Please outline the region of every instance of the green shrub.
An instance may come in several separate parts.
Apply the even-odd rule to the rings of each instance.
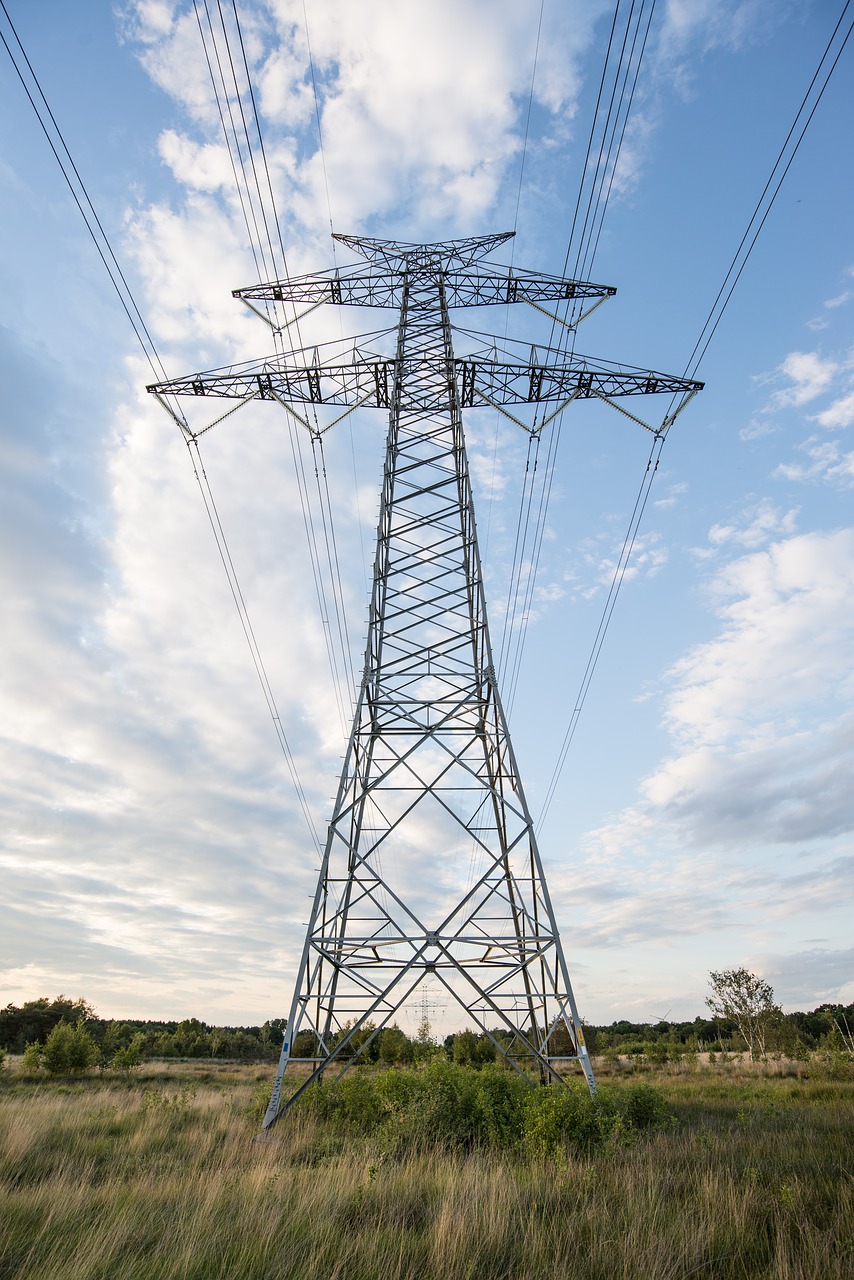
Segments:
[[[377,1037],[379,1060],[386,1065],[392,1065],[411,1061],[413,1057],[413,1047],[412,1043],[402,1030],[395,1025],[383,1029]]]
[[[537,1157],[552,1157],[558,1154],[569,1141],[586,1148],[598,1143],[605,1135],[608,1108],[604,1106],[601,1088],[595,1097],[591,1096],[586,1086],[574,1081],[560,1088],[552,1087],[532,1091],[525,1107],[523,1126],[523,1143],[528,1154]]]
[[[646,1129],[661,1124],[667,1116],[666,1102],[662,1094],[653,1086],[646,1084],[637,1084],[621,1089],[617,1096],[623,1117],[628,1126],[634,1129]]]
[[[462,1066],[443,1058],[434,1060],[420,1072],[408,1074],[412,1083],[406,1097],[401,1096],[391,1124],[385,1126],[385,1140],[397,1149],[440,1147],[444,1149],[469,1149],[486,1146],[510,1148],[516,1145],[521,1137],[524,1105],[531,1091],[530,1083],[517,1074],[489,1064],[477,1068]]]
[[[110,1060],[110,1067],[114,1070],[127,1074],[139,1067],[144,1060],[144,1037],[141,1032],[137,1032],[126,1046],[117,1050]]]
[[[98,1050],[84,1024],[80,1021],[72,1025],[61,1020],[52,1030],[46,1041],[42,1056],[43,1064],[51,1075],[81,1074],[94,1065],[98,1058]]]
[[[302,1104],[313,1110],[323,1119],[330,1119],[371,1132],[383,1116],[383,1108],[377,1093],[376,1076],[358,1068],[349,1072],[340,1080],[333,1083],[319,1083],[312,1086],[303,1096]],[[389,1071],[387,1075],[399,1075],[399,1072]]]
[[[534,1091],[528,1097],[524,1113],[523,1142],[526,1150],[533,1156],[553,1157],[569,1144],[586,1150],[611,1137],[651,1128],[663,1122],[666,1116],[666,1103],[658,1090],[649,1085],[617,1086],[602,1085],[592,1097],[582,1081],[571,1081],[562,1086]]]
[[[42,1047],[39,1041],[35,1041],[26,1043],[23,1056],[22,1067],[23,1071],[27,1074],[34,1074],[40,1070],[42,1063]]]
[[[432,1149],[463,1150],[486,1147],[524,1150],[535,1156],[553,1157],[569,1143],[586,1149],[616,1134],[645,1129],[662,1122],[665,1112],[663,1097],[650,1085],[603,1087],[591,1098],[585,1082],[577,1080],[540,1089],[518,1074],[489,1063],[479,1068],[461,1066],[439,1057],[418,1070],[353,1070],[336,1082],[311,1087],[299,1104],[313,1110],[322,1120],[331,1120],[349,1133],[375,1137],[385,1149],[394,1152]]]

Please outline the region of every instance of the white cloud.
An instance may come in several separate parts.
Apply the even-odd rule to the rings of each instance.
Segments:
[[[665,701],[664,721],[675,750],[643,783],[641,800],[590,838],[611,857],[661,840],[672,847],[746,849],[831,838],[854,832],[854,797],[849,784],[854,762],[854,683],[848,658],[854,647],[854,528],[833,533],[796,535],[734,562],[715,573],[711,589],[723,627],[715,638],[689,650],[665,675],[671,686]]]
[[[750,963],[779,982],[778,995],[788,1003],[813,1004],[851,982],[844,952],[833,950],[848,937],[854,845],[854,687],[849,656],[854,648],[854,529],[794,536],[738,560],[715,573],[711,587],[721,625],[718,636],[694,647],[668,671],[664,718],[673,751],[643,782],[638,799],[582,839],[582,857],[569,872],[555,874],[552,889],[573,929],[574,946],[585,948],[608,973],[627,947],[643,948],[648,1001],[656,991],[674,993],[673,977],[666,974],[668,956],[697,967],[685,977],[699,995],[702,971],[729,961]],[[824,972],[798,978],[781,953],[792,938],[817,936],[825,939],[814,961]],[[664,969],[651,982],[657,954]]]
[[[663,510],[667,510],[675,506],[682,494],[686,492],[688,488],[687,483],[677,483],[669,486],[667,496],[652,503],[654,508]]]
[[[739,524],[715,524],[709,531],[709,541],[715,549],[729,545],[733,545],[748,549],[757,548],[767,543],[772,537],[794,533],[799,509],[794,508],[782,513],[766,499],[757,506],[745,512]]]
[[[573,592],[585,599],[592,599],[611,586],[625,549],[621,541],[615,541],[611,532],[586,539],[579,546],[577,555],[563,569],[563,581],[573,584]],[[623,581],[627,583],[642,577],[655,577],[669,561],[669,550],[658,531],[651,530],[635,539],[627,566],[623,574]],[[668,504],[666,499],[662,505],[666,508]]]
[[[790,405],[801,406],[829,389],[840,367],[836,360],[824,359],[816,352],[795,352],[789,353],[777,371],[788,378],[792,385],[775,393],[772,401],[778,408]]]
[[[175,176],[192,188],[208,192],[232,188],[234,181],[233,171],[228,152],[224,145],[214,144],[195,144],[189,139],[170,129],[165,131],[158,140],[158,151]]]
[[[834,949],[822,946],[814,946],[807,949],[785,954],[764,954],[756,957],[755,969],[771,980],[776,989],[785,990],[787,1005],[802,1010],[813,1008],[818,1003],[851,1003],[854,998],[854,981],[850,976],[854,971],[854,948]]]
[[[122,15],[125,41],[136,45],[140,61],[154,83],[179,102],[193,119],[211,126],[218,124],[218,115],[211,88],[209,72],[200,45],[199,24],[192,10],[181,15],[177,13],[177,5],[149,0],[135,0]]]
[[[854,396],[850,391],[850,372],[854,358],[849,351],[826,357],[815,351],[807,352],[791,351],[772,373],[757,376],[754,380],[760,384],[776,384],[784,377],[789,384],[773,391],[765,403],[755,412],[748,425],[739,432],[740,439],[747,441],[761,438],[779,429],[779,420],[786,411],[799,409],[827,393],[836,397],[827,408],[815,414],[808,415],[808,420],[817,422],[829,429],[848,426],[854,418]],[[825,322],[810,321],[809,328],[825,328]],[[786,476],[787,472],[781,469],[779,475]]]
[[[854,421],[854,390],[836,400],[825,410],[814,416],[813,420],[827,428],[842,428],[850,426]]]
[[[282,1005],[317,867],[233,611],[189,463],[173,426],[143,396],[127,395],[106,432],[77,422],[71,447],[46,434],[30,446],[29,423],[10,432],[1,521],[5,526],[4,625],[11,678],[3,690],[4,974],[12,998],[69,987],[97,997],[101,1012],[195,1013],[241,1021]],[[316,136],[302,0],[240,6],[292,272],[327,264],[325,160],[335,221],[341,228],[416,237],[479,229],[516,178],[538,11],[536,0],[308,5],[325,151]],[[825,713],[840,770],[801,711],[796,690],[820,687],[819,675],[795,661],[807,631],[796,618],[799,592],[818,623],[839,636],[838,599],[820,599],[820,561],[793,539],[720,577],[722,634],[704,650],[691,651],[668,704],[675,753],[649,780],[640,805],[614,825],[597,850],[651,845],[658,827],[665,854],[644,853],[636,873],[592,874],[578,888],[579,898],[602,907],[596,938],[652,937],[665,916],[668,928],[725,927],[731,903],[710,855],[701,865],[704,900],[698,899],[696,841],[728,830],[744,841],[784,830],[842,832],[850,725],[840,708]],[[125,220],[124,247],[140,277],[145,312],[172,373],[263,354],[266,328],[246,315],[229,295],[256,275],[193,12],[186,4],[138,0],[125,35],[151,78],[179,108],[157,142],[171,178],[154,198],[146,193]],[[319,826],[334,788],[342,731],[326,669],[325,626],[314,598],[285,416],[275,406],[250,406],[206,438],[204,456],[310,803]],[[605,4],[546,6],[529,159],[573,142],[580,56]],[[344,424],[328,437],[326,458],[345,584],[361,582],[360,536],[372,523],[382,426]],[[683,54],[688,44],[742,39],[749,10],[743,5],[671,4],[670,17]],[[768,509],[716,527],[716,546],[752,550],[792,533],[794,513]],[[499,503],[518,461],[503,437],[472,431],[471,469]],[[584,547],[582,586],[595,594],[610,580],[619,550],[610,533]],[[668,558],[660,534],[639,539],[628,575],[654,575]],[[627,185],[642,156],[651,113],[637,116],[617,184]],[[795,703],[769,705],[768,724],[748,692],[756,679],[788,690]],[[828,370],[780,366],[806,399]],[[544,608],[564,593],[551,564],[533,595]],[[362,591],[346,589],[357,650],[363,624]],[[308,342],[338,334],[338,316],[305,324]],[[730,884],[752,904],[763,894],[730,870]],[[775,891],[778,910],[795,901],[795,876]],[[151,375],[131,358],[123,376],[135,388]],[[56,405],[36,400],[33,422],[55,421]],[[838,453],[815,474],[828,479],[846,460]],[[799,544],[808,567],[799,577],[789,562]],[[839,871],[823,873],[816,893],[830,893]],[[763,804],[744,810],[748,778]],[[816,646],[846,697],[846,678]],[[684,486],[674,486],[657,504],[667,510]],[[84,502],[74,488],[88,470]]]
[[[537,21],[536,5],[502,1],[490,8],[488,22],[477,0],[442,0],[430,6],[411,0],[391,6],[377,0],[355,6],[345,0],[327,0],[307,14],[298,0],[276,0],[244,14],[244,34],[266,128],[266,144],[278,200],[308,229],[327,222],[327,183],[335,224],[348,231],[395,211],[400,235],[404,218],[413,233],[437,218],[452,218],[457,227],[477,225],[493,201],[520,146],[521,108],[529,89]],[[142,4],[126,28],[138,43],[140,60],[156,83],[178,100],[208,135],[202,144],[169,132],[160,148],[180,179],[207,190],[227,178],[217,154],[219,119],[194,15],[174,16],[161,7]],[[570,21],[548,14],[538,61],[534,96],[556,119],[571,112],[579,84],[575,62],[590,38],[599,7],[578,5]],[[310,37],[323,143],[322,155],[316,135],[314,89],[309,67],[307,33]],[[216,75],[216,49],[228,66],[221,33],[208,31],[202,19]],[[296,165],[293,139],[298,138],[299,161]],[[285,160],[275,160],[283,146]]]
[[[775,477],[797,482],[811,482],[822,481],[840,488],[849,488],[854,480],[854,451],[844,453],[836,442],[821,440],[814,435],[796,447],[811,460],[806,464],[790,463],[781,463],[773,473]]]
[[[746,441],[760,439],[774,432],[776,428],[769,420],[758,415],[751,419],[750,423],[739,431],[739,440]]]
[[[699,78],[698,61],[713,51],[723,49],[739,54],[749,48],[767,29],[769,6],[765,0],[668,0],[658,34],[656,57],[659,78],[677,93],[683,100],[690,101],[694,96]]]
[[[854,693],[848,657],[854,638],[854,529],[831,534],[806,534],[775,543],[767,550],[746,556],[721,569],[714,579],[713,590],[724,626],[718,638],[689,652],[670,672],[675,685],[668,699],[665,721],[678,740],[693,750],[717,747],[737,739],[764,742],[767,728],[785,710],[787,723],[797,706],[827,694],[830,681],[838,681],[836,692]]]

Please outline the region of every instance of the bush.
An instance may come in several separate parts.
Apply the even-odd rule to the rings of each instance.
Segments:
[[[386,1127],[385,1138],[396,1148],[418,1148],[470,1149],[475,1146],[513,1146],[520,1136],[522,1107],[530,1087],[523,1079],[489,1065],[476,1069],[437,1059],[420,1072],[410,1074],[415,1083],[404,1103],[396,1109],[393,1126]]]
[[[523,1144],[529,1155],[536,1157],[554,1157],[570,1142],[585,1148],[597,1144],[613,1128],[609,1123],[613,1116],[613,1109],[603,1105],[603,1096],[601,1088],[595,1097],[590,1095],[585,1085],[573,1082],[559,1089],[552,1087],[532,1092],[525,1110],[523,1130]]]
[[[114,1070],[127,1074],[141,1065],[144,1060],[144,1035],[139,1031],[132,1038],[129,1044],[115,1052],[110,1062],[110,1067]]]
[[[582,1081],[571,1081],[564,1086],[538,1090],[529,1095],[524,1118],[523,1143],[530,1156],[553,1157],[569,1144],[586,1150],[607,1139],[627,1132],[645,1130],[662,1123],[666,1115],[666,1103],[658,1090],[649,1085],[618,1087],[601,1086],[592,1097]]]
[[[402,1030],[395,1025],[383,1029],[377,1038],[379,1057],[384,1064],[389,1065],[411,1061],[413,1056],[413,1047],[412,1043]]]
[[[61,1021],[53,1029],[47,1039],[42,1056],[43,1064],[51,1075],[81,1074],[96,1063],[98,1056],[98,1050],[89,1033],[81,1021],[73,1025]]]
[[[586,1149],[615,1134],[646,1129],[661,1122],[666,1112],[663,1097],[650,1085],[604,1088],[591,1098],[585,1082],[578,1080],[539,1089],[520,1075],[489,1063],[477,1069],[437,1058],[419,1070],[353,1070],[336,1083],[312,1086],[299,1104],[352,1133],[374,1136],[386,1149],[396,1152],[440,1148],[447,1150],[486,1147],[523,1150],[535,1157],[553,1157],[569,1143]]]
[[[624,1120],[629,1127],[635,1129],[648,1129],[663,1123],[667,1115],[665,1099],[657,1089],[647,1084],[639,1084],[622,1089],[618,1096]]]
[[[23,1071],[27,1074],[35,1074],[41,1068],[42,1062],[42,1045],[37,1041],[26,1043],[23,1056],[22,1067]]]

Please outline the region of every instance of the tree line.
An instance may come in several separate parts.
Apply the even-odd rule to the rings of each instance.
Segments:
[[[0,1050],[25,1055],[25,1067],[64,1074],[97,1067],[129,1071],[147,1059],[225,1059],[252,1062],[274,1062],[278,1057],[287,1020],[274,1018],[255,1026],[212,1026],[196,1018],[173,1021],[100,1019],[86,999],[72,1000],[62,995],[52,999],[45,997],[0,1009]],[[854,1005],[822,1004],[812,1011],[783,1014],[773,999],[771,987],[744,969],[710,974],[712,994],[707,1001],[712,1016],[683,1022],[634,1022],[623,1019],[601,1026],[584,1026],[590,1053],[612,1057],[641,1057],[661,1063],[694,1053],[750,1052],[755,1058],[773,1051],[796,1057],[821,1049],[853,1052]],[[478,1066],[497,1059],[496,1042],[509,1048],[510,1036],[504,1029],[494,1029],[490,1036],[463,1029],[436,1043],[425,1021],[414,1037],[392,1024],[373,1036],[374,1024],[365,1024],[352,1039],[353,1053],[363,1048],[362,1060],[388,1066],[423,1061],[439,1054],[462,1066]],[[313,1037],[305,1031],[295,1038],[294,1056],[309,1056],[314,1052]]]

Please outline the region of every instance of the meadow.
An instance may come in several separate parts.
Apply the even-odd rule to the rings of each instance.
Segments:
[[[148,1063],[136,1073],[97,1073],[61,1080],[26,1075],[14,1059],[0,1073],[0,1276],[5,1280],[245,1280],[530,1280],[583,1277],[587,1280],[775,1277],[781,1280],[849,1280],[854,1274],[854,1081],[847,1063],[816,1059],[803,1063],[721,1063],[610,1071],[597,1112],[573,1102],[561,1131],[550,1103],[524,1104],[494,1070],[485,1095],[473,1068],[437,1067],[429,1090],[410,1094],[413,1072],[353,1071],[349,1092],[324,1091],[259,1140],[257,1119],[270,1082],[269,1066],[202,1062]],[[457,1109],[480,1097],[474,1121],[443,1122],[448,1107],[435,1103],[440,1089],[456,1089]]]

